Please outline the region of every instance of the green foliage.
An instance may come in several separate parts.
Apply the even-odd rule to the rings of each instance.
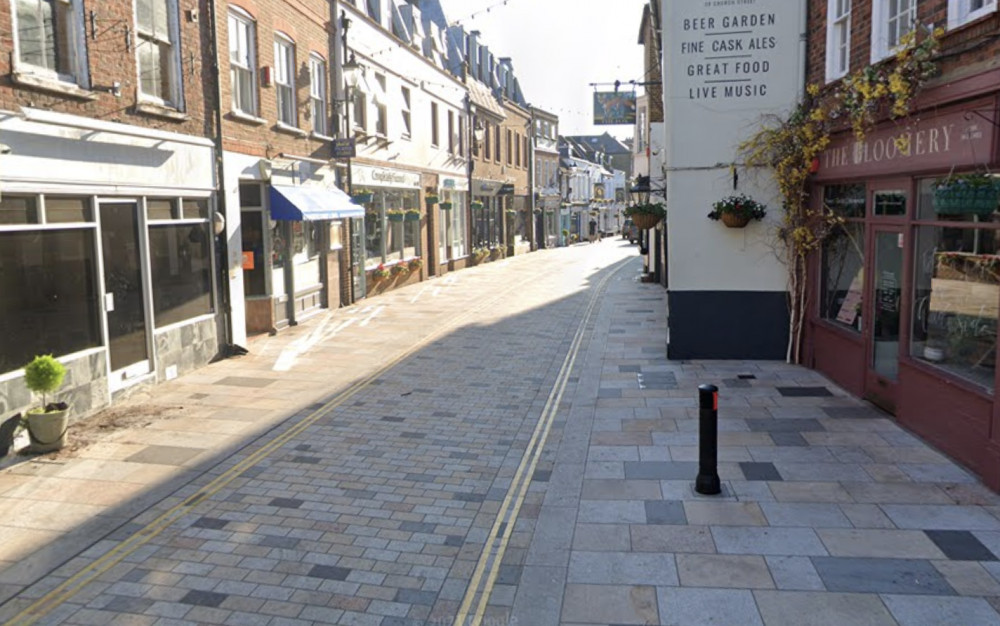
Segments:
[[[643,204],[635,204],[626,208],[623,212],[626,217],[631,217],[635,215],[653,215],[661,219],[666,218],[666,210],[662,203],[647,203]]]
[[[47,395],[59,389],[63,382],[66,372],[66,368],[51,355],[36,356],[24,369],[25,373],[25,383],[29,390],[42,395],[42,407],[47,405]]]
[[[726,213],[736,215],[742,218],[760,220],[764,218],[766,214],[766,206],[743,194],[729,196],[718,201],[713,204],[713,209],[708,215],[709,219],[716,220],[721,219],[722,215]]]

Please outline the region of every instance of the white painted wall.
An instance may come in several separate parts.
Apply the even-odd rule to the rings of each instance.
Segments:
[[[781,210],[774,186],[765,171],[748,172],[737,165],[739,184],[734,190],[731,166],[737,159],[736,147],[757,128],[764,114],[785,112],[793,106],[801,92],[803,79],[805,0],[759,0],[746,4],[681,0],[662,0],[664,32],[665,162],[667,173],[669,224],[669,288],[682,291],[705,290],[778,291],[786,289],[785,269],[778,259],[773,241]],[[753,222],[745,229],[730,229],[706,217],[714,201],[741,191],[768,205],[768,218],[763,222]],[[738,91],[750,91],[750,96],[737,96]]]

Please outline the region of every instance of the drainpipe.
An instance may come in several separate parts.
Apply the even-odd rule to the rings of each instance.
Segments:
[[[223,152],[223,136],[222,89],[220,75],[220,67],[216,2],[212,0],[206,3],[209,15],[210,39],[210,55],[214,62],[211,69],[214,86],[215,106],[213,107],[215,156],[216,183],[216,208],[224,216],[228,215],[226,197]],[[224,230],[217,240],[222,261],[219,268],[221,306],[223,313],[224,340],[223,353],[224,357],[246,354],[248,349],[234,344],[232,324],[232,297],[229,273],[230,258],[228,233]]]

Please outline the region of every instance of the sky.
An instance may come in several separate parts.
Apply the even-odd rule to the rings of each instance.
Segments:
[[[630,125],[598,126],[592,125],[594,83],[643,81],[643,49],[638,43],[642,11],[648,0],[616,0],[612,2],[597,0],[439,0],[448,20],[453,23],[457,21],[469,31],[480,30],[482,41],[496,57],[511,57],[515,73],[528,103],[559,116],[561,135],[586,135],[608,133],[620,139],[632,137],[633,129]],[[597,86],[597,90],[614,91],[613,84]]]

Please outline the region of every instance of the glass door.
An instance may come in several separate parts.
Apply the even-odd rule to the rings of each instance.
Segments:
[[[351,218],[349,224],[351,243],[351,251],[350,258],[353,294],[352,303],[366,297],[366,282],[365,267],[366,261],[365,242],[365,222],[363,218]]]
[[[134,202],[110,202],[100,204],[101,233],[105,292],[104,299],[104,308],[107,321],[112,390],[126,386],[129,380],[150,373],[148,325],[142,266],[138,212],[138,204]]]
[[[902,228],[875,228],[872,241],[873,251],[870,278],[867,282],[869,290],[867,301],[870,312],[867,322],[869,329],[869,353],[866,392],[867,399],[891,412],[895,410],[900,353],[902,288],[903,284],[904,235]]]

